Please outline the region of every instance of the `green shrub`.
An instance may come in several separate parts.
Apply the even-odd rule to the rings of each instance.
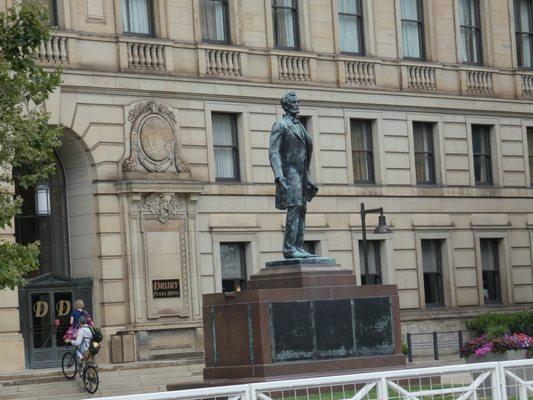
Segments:
[[[489,328],[505,327],[505,331],[511,333],[523,333],[527,325],[533,324],[533,310],[523,311],[512,313],[488,313],[482,314],[467,321],[466,323],[467,329],[475,331],[478,335],[489,334]]]
[[[491,326],[487,328],[487,335],[490,340],[491,340],[497,337],[503,336],[507,333],[509,333],[509,330],[507,326],[499,325],[497,326]]]

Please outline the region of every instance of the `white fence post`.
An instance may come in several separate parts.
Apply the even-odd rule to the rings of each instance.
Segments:
[[[387,400],[389,399],[388,392],[387,378],[386,377],[382,377],[379,382],[378,388],[377,393],[378,391],[378,398],[381,400]]]

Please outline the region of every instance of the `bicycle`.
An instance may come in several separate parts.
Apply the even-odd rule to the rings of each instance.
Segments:
[[[97,391],[99,384],[98,366],[94,361],[94,355],[88,354],[84,359],[82,363],[83,367],[79,372],[80,378],[82,379],[85,389],[88,393],[93,394]],[[73,351],[67,351],[62,358],[62,371],[65,377],[70,380],[74,379],[79,368],[78,366],[79,362],[76,356],[78,349],[78,345]]]

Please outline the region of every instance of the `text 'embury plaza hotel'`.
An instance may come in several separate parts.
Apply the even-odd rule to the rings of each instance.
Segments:
[[[522,309],[533,303],[533,169],[533,0],[48,0],[55,28],[51,39],[37,50],[44,66],[63,66],[63,83],[49,100],[50,123],[64,126],[63,144],[57,151],[57,172],[47,183],[22,194],[27,205],[5,236],[23,243],[42,240],[40,273],[23,289],[0,292],[0,371],[58,365],[64,350],[61,338],[72,300],[82,297],[105,334],[100,362],[109,361],[110,336],[121,331],[133,332],[136,361],[202,350],[201,294],[242,289],[247,277],[259,270],[265,262],[280,258],[285,214],[275,209],[273,176],[267,155],[271,125],[283,114],[278,98],[290,88],[301,98],[301,118],[315,142],[311,175],[321,189],[308,209],[306,248],[354,270],[359,282],[398,285],[404,332],[462,329],[465,317],[494,309]],[[377,219],[369,216],[369,275],[362,269],[360,204],[383,208],[394,233],[372,235]],[[13,1],[0,0],[0,10],[5,10]]]

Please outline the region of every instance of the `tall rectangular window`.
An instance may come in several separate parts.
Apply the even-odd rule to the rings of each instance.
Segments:
[[[245,289],[247,274],[246,276],[247,267],[246,269],[245,243],[220,243],[221,270],[222,278],[222,284],[223,292],[231,292],[236,291],[238,292]]]
[[[532,187],[533,185],[533,128],[528,127],[527,130],[527,149],[529,161],[529,183]]]
[[[296,0],[272,0],[272,7],[274,26],[274,36],[276,48],[295,49],[299,48],[298,23],[298,16]]]
[[[356,54],[364,54],[364,44],[362,7],[361,0],[339,0],[338,6],[339,24],[340,48],[341,52]]]
[[[529,68],[533,67],[533,0],[515,0],[514,3],[516,40],[518,64],[519,66]]]
[[[423,21],[422,0],[401,0],[401,10],[403,45],[404,58],[417,59],[422,59],[425,57],[424,50],[424,32]]]
[[[459,8],[461,39],[461,44],[462,62],[469,64],[482,64],[481,28],[480,17],[479,0],[460,0]]]
[[[441,240],[421,240],[424,281],[425,302],[426,306],[444,306],[444,299],[443,282],[441,248]]]
[[[239,164],[238,143],[236,115],[232,114],[212,113],[213,138],[216,173],[216,179],[222,181],[224,180],[235,181],[239,180]]]
[[[413,127],[415,162],[416,178],[418,184],[435,184],[435,162],[433,136],[433,123],[428,123],[414,122]]]
[[[228,0],[202,0],[201,6],[202,14],[203,41],[226,43],[229,42],[228,4]]]
[[[363,242],[361,239],[358,243],[359,249],[359,255],[361,278],[361,285],[378,285],[382,284],[381,266],[380,245],[380,241],[374,240],[367,241],[368,269],[369,273],[367,277],[364,261],[364,249]]]
[[[151,0],[122,0],[122,9],[123,27],[124,33],[147,36],[153,36],[153,8]]]
[[[47,0],[48,10],[48,15],[50,26],[55,27],[59,26],[58,25],[58,17],[57,0]]]
[[[472,125],[472,134],[473,154],[475,181],[476,185],[492,185],[493,181],[492,174],[491,145],[490,144],[490,133],[491,127],[484,125]]]
[[[354,182],[365,182],[372,183],[375,181],[374,170],[373,144],[372,139],[372,120],[351,120],[351,127],[352,157],[353,164]]]
[[[481,260],[482,266],[483,292],[484,303],[501,303],[501,293],[500,272],[499,253],[498,249],[499,239],[480,239]]]

